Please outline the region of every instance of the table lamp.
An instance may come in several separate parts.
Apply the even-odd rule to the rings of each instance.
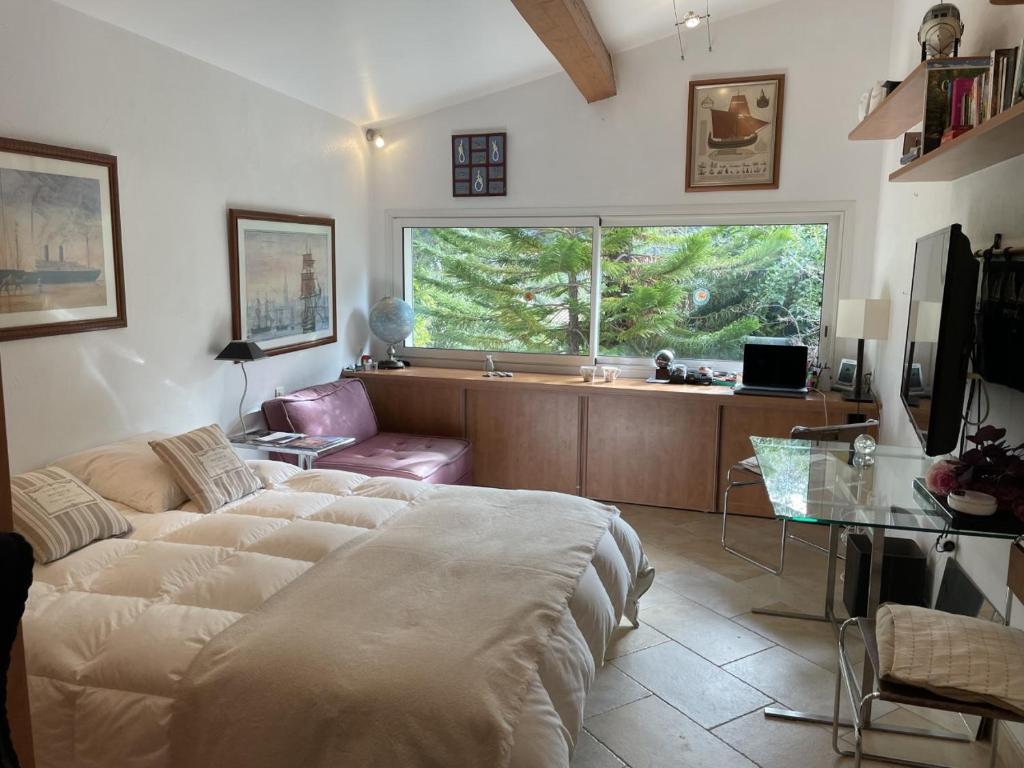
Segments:
[[[862,398],[864,344],[865,340],[886,340],[888,336],[890,305],[889,299],[845,299],[839,301],[836,328],[836,336],[842,338],[854,338],[858,339],[857,356],[857,368],[853,395],[844,396],[844,399],[856,402],[871,402],[873,398]]]
[[[266,353],[254,342],[241,340],[232,340],[214,359],[236,362],[241,365],[244,383],[242,396],[239,402],[238,411],[243,437],[247,437],[247,431],[243,417],[243,407],[247,392],[248,380],[244,366],[246,362],[252,362],[266,357]]]

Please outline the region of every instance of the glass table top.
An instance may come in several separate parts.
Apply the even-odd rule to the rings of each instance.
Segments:
[[[853,452],[848,443],[818,443],[777,438],[751,437],[766,489],[776,517],[807,523],[853,525],[917,531],[1005,538],[1014,538],[1021,533],[1016,525],[1002,525],[994,518],[968,518],[959,514],[953,518],[925,488],[921,480],[933,461],[916,449],[879,445],[869,466],[856,466]]]

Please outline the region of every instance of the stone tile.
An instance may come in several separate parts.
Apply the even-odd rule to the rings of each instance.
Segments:
[[[682,596],[676,596],[676,599],[657,603],[642,613],[643,620],[662,633],[673,639],[712,662],[721,665],[771,647],[773,643],[765,638]]]
[[[851,762],[833,751],[830,726],[807,723],[786,721],[765,717],[761,712],[755,712],[725,724],[713,730],[714,734],[762,768],[794,768],[798,766],[810,768],[850,768]],[[862,768],[880,768],[885,764],[865,759],[862,763]]]
[[[640,685],[611,664],[607,664],[599,670],[588,694],[584,716],[586,718],[600,714],[644,697],[651,695],[650,691]]]
[[[585,730],[580,735],[573,757],[570,764],[570,768],[623,768],[624,764],[621,760]]]
[[[681,766],[688,768],[757,768],[752,763],[716,737],[656,697],[649,697],[591,719],[586,725],[595,737],[612,750],[632,768],[662,768]]]
[[[614,631],[606,651],[606,660],[610,660],[665,642],[669,642],[669,638],[645,623],[645,614],[642,605],[640,616],[640,626],[634,630],[626,621]]]
[[[836,675],[779,645],[770,649],[724,666],[725,670],[772,698],[785,708],[825,715],[831,715],[834,705]],[[875,713],[880,715],[893,710],[893,705],[878,701],[874,706]],[[841,716],[848,717],[847,695],[841,695]]]
[[[771,703],[771,699],[689,650],[675,643],[665,643],[617,659],[612,663],[639,683],[653,692],[684,714],[706,728],[710,728]]]
[[[864,731],[863,743],[865,752],[895,757],[908,760],[967,768],[984,768],[988,766],[989,746],[987,742],[965,743],[869,730]],[[899,708],[874,719],[879,724],[905,726],[916,728],[935,728],[933,723],[903,708]],[[842,740],[846,748],[853,749],[853,735],[849,731]]]
[[[658,572],[659,583],[675,592],[728,618],[745,613],[762,604],[762,597],[743,582],[737,582],[694,562],[684,559],[669,569],[664,569]]]
[[[749,613],[734,618],[735,622],[813,662],[824,669],[832,671],[837,669],[838,646],[834,630],[827,622],[796,619]],[[863,645],[855,634],[849,638],[848,647],[855,661],[863,656]],[[805,605],[802,610],[817,610],[817,604],[809,607]]]

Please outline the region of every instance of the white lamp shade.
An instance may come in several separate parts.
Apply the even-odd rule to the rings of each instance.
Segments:
[[[933,343],[938,342],[942,303],[937,301],[920,301],[912,303],[909,322],[909,340],[917,343]]]
[[[839,301],[835,336],[843,338],[883,340],[888,338],[890,302],[884,299],[845,299]]]

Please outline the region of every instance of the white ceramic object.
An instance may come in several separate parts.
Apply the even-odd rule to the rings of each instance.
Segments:
[[[946,497],[949,507],[960,513],[974,516],[989,516],[995,513],[997,509],[997,499],[991,495],[980,492],[967,490],[965,491],[953,491]]]
[[[591,383],[595,380],[596,371],[598,367],[591,365],[584,365],[580,367],[580,372],[584,382]]]
[[[621,373],[621,369],[616,366],[603,366],[604,376],[604,381],[607,383],[614,383]]]

